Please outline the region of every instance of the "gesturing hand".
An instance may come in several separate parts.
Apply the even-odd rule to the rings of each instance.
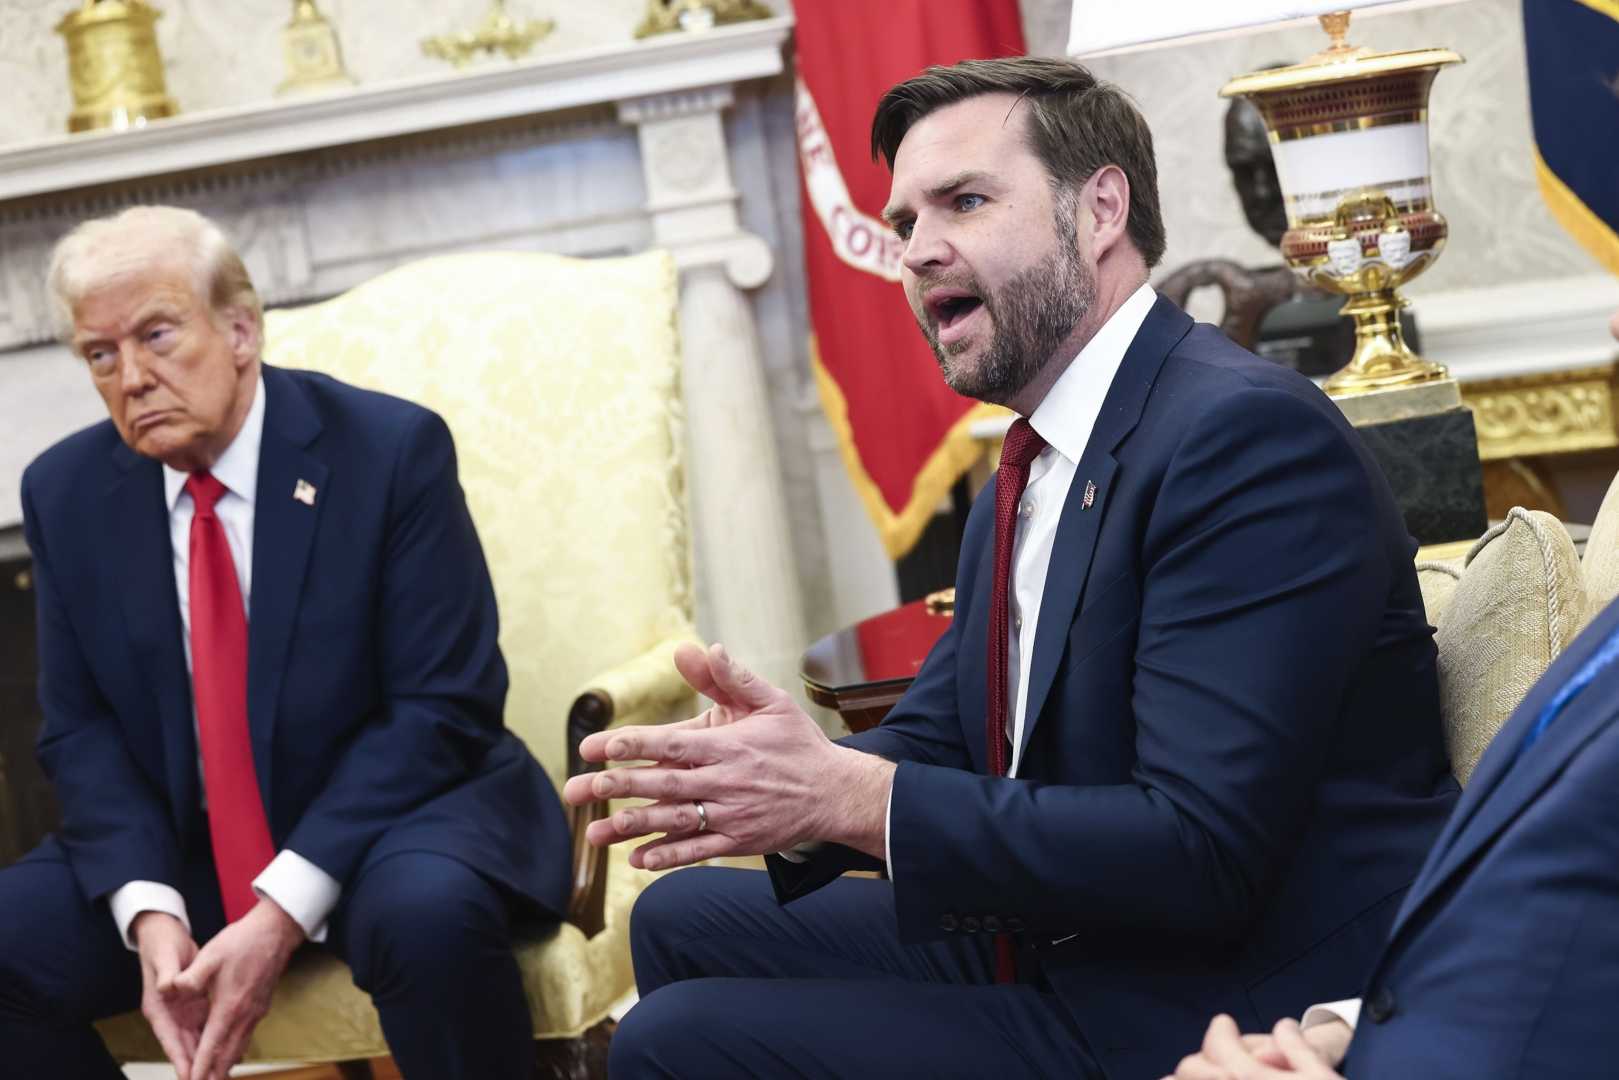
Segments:
[[[693,719],[666,725],[631,726],[593,734],[580,744],[586,761],[651,761],[650,765],[611,769],[568,779],[564,799],[575,805],[619,797],[651,798],[653,804],[624,809],[589,826],[586,839],[600,846],[660,833],[666,834],[632,851],[631,864],[651,868],[673,867],[721,855],[749,855],[782,850],[807,840],[833,840],[881,856],[883,818],[894,766],[877,758],[833,744],[789,695],[736,664],[719,644],[705,650],[687,644],[676,651],[675,664],[690,685],[715,705]]]
[[[1342,1057],[1350,1033],[1346,1023],[1328,1024],[1302,1031],[1296,1021],[1285,1019],[1277,1023],[1271,1035],[1241,1035],[1234,1020],[1222,1014],[1211,1022],[1200,1051],[1183,1059],[1170,1080],[1284,1080],[1288,1077],[1301,1077],[1305,1080],[1343,1080],[1332,1068]]]
[[[204,1002],[207,1017],[195,1046],[189,1078],[182,1072],[182,1080],[224,1080],[243,1054],[255,1026],[269,1009],[272,992],[290,957],[304,938],[303,929],[272,901],[261,899],[253,909],[209,941],[173,982],[177,991]]]
[[[201,995],[185,992],[175,987],[174,980],[192,961],[199,951],[189,932],[179,920],[165,913],[148,911],[135,916],[130,932],[139,952],[143,982],[141,1009],[180,1080],[190,1080],[192,1064],[207,1015],[207,999]]]

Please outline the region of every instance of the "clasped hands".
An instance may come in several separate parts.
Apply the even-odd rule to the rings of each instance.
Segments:
[[[243,1054],[255,1026],[268,1010],[272,992],[290,957],[304,938],[303,930],[271,900],[264,899],[199,949],[185,926],[170,914],[153,911],[141,912],[131,925],[131,934],[139,950],[143,980],[142,1011],[180,1080],[224,1080]]]
[[[1301,1077],[1305,1080],[1343,1080],[1335,1068],[1344,1059],[1353,1031],[1341,1019],[1303,1029],[1292,1019],[1281,1020],[1270,1035],[1242,1035],[1232,1017],[1223,1015],[1215,1017],[1198,1052],[1183,1058],[1170,1080],[1283,1080],[1287,1077]]]
[[[653,803],[621,809],[587,827],[587,839],[597,847],[657,835],[630,853],[632,866],[663,870],[719,856],[752,855],[784,850],[808,841],[839,842],[883,858],[885,814],[894,766],[883,759],[832,743],[788,694],[743,668],[718,643],[705,649],[689,644],[678,647],[673,660],[688,684],[714,704],[692,719],[663,725],[627,726],[593,734],[581,742],[580,755],[588,762],[649,762],[574,776],[564,785],[564,800],[575,805],[621,798],[648,798]]]

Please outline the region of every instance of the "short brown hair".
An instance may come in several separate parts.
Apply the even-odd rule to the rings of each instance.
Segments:
[[[1121,168],[1129,183],[1128,234],[1149,268],[1158,264],[1165,250],[1165,234],[1159,202],[1152,136],[1147,124],[1127,94],[1112,84],[1098,80],[1084,66],[1065,60],[1038,56],[986,60],[966,60],[950,66],[934,66],[888,90],[878,104],[871,131],[872,158],[882,155],[891,170],[902,139],[918,120],[943,107],[983,94],[1007,92],[1028,100],[1027,132],[1030,145],[1056,184],[1081,184],[1106,164]]]

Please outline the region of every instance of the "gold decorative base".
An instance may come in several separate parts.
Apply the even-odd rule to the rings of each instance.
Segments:
[[[1350,363],[1325,382],[1324,388],[1329,395],[1342,396],[1373,390],[1410,385],[1446,378],[1448,373],[1444,366],[1424,359],[1410,349],[1404,341],[1397,314],[1409,303],[1392,288],[1354,294],[1339,312],[1354,317],[1356,324],[1356,348]]]

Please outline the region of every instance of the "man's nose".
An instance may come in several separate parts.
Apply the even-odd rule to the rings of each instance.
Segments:
[[[137,347],[132,344],[126,344],[120,351],[119,363],[121,387],[126,394],[139,394],[150,388],[154,384],[150,370],[144,362]]]
[[[929,269],[949,265],[955,253],[946,240],[941,229],[918,220],[912,227],[912,231],[906,242],[902,258],[903,263],[913,274],[920,274]]]

